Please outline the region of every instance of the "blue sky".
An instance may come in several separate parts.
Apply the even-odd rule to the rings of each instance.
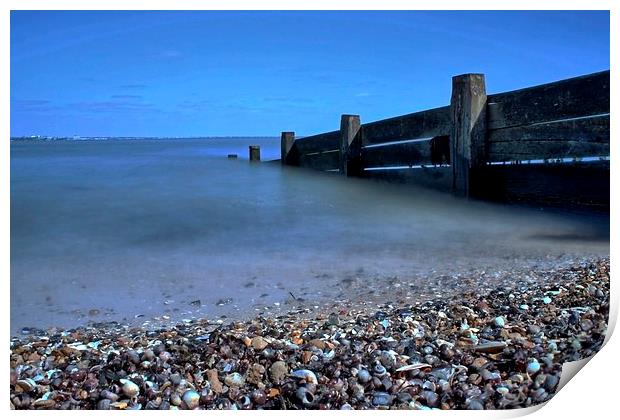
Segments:
[[[609,13],[605,11],[493,12],[480,11],[322,12],[237,12],[188,11],[184,12],[114,11],[11,11],[11,135],[154,136],[236,136],[255,135],[278,136],[281,131],[296,131],[299,136],[338,129],[340,113],[361,114],[362,123],[449,104],[452,75],[474,72],[485,73],[489,94],[609,69]]]

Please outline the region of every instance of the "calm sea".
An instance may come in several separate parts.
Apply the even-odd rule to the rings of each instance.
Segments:
[[[11,142],[11,328],[56,326],[71,327],[91,321],[111,320],[137,322],[164,314],[172,320],[201,316],[216,317],[251,313],[261,308],[282,306],[291,293],[312,303],[335,297],[331,293],[343,278],[408,277],[476,268],[509,269],[511,265],[552,263],[580,255],[609,255],[608,221],[559,216],[531,210],[512,210],[489,204],[469,203],[419,190],[312,172],[264,162],[257,164],[247,162],[248,144],[260,144],[263,160],[279,158],[279,139],[191,139],[23,142]],[[230,152],[240,155],[236,161],[225,157]]]

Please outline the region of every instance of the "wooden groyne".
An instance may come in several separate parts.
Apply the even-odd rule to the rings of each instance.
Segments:
[[[283,164],[339,173],[349,176],[385,179],[391,181],[419,184],[463,196],[505,201],[521,201],[564,206],[583,206],[602,210],[609,209],[610,99],[610,71],[605,71],[514,91],[487,95],[484,74],[466,74],[453,77],[450,105],[363,124],[358,115],[342,115],[339,130],[296,139],[294,132],[283,132],[281,136],[281,160]]]

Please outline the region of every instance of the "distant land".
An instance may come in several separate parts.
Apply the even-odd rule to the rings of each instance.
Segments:
[[[177,139],[181,140],[186,139],[264,139],[279,138],[276,136],[183,136],[179,137],[171,136],[154,137],[140,136],[95,136],[91,137],[85,136],[49,136],[33,135],[31,136],[17,136],[9,138],[12,141],[30,141],[34,140],[45,141],[72,140],[78,141],[81,140],[145,140],[172,139]]]

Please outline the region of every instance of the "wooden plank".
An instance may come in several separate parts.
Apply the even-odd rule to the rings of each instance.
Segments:
[[[489,150],[488,158],[490,162],[499,162],[523,160],[570,158],[602,156],[609,156],[609,144],[593,143],[570,141],[553,141],[546,140],[542,141],[525,141],[503,142],[491,144]]]
[[[281,132],[281,157],[280,159],[282,164],[291,164],[292,159],[289,159],[288,156],[295,153],[291,153],[293,148],[295,140],[295,132]]]
[[[430,140],[422,141],[396,144],[386,146],[374,147],[370,148],[366,147],[362,149],[362,160],[364,167],[374,167],[395,166],[408,165],[431,164],[431,147]]]
[[[334,151],[332,152],[327,152],[312,154],[301,155],[299,159],[299,166],[319,170],[323,170],[338,169],[340,160],[340,151]]]
[[[359,115],[345,115],[341,115],[341,129],[340,127],[341,136],[340,155],[339,172],[347,176],[360,176],[363,171],[363,166],[361,160],[361,152],[362,144],[360,127],[361,129],[360,119]]]
[[[610,71],[606,71],[514,91],[501,93],[488,96],[488,119],[487,124],[490,129],[494,129],[531,124],[541,122],[570,118],[609,113],[610,107]]]
[[[484,74],[464,74],[452,78],[451,113],[451,119],[450,146],[451,166],[453,170],[453,189],[456,194],[467,197],[470,193],[471,180],[469,175],[472,168],[484,165],[485,161],[486,133],[486,109],[487,100]]]
[[[531,141],[553,140],[554,141],[577,141],[584,142],[605,143],[609,144],[610,134],[610,115],[561,121],[501,129],[493,130],[489,130],[488,139],[489,143],[514,141],[518,140]]]
[[[426,167],[424,168],[403,169],[395,170],[380,170],[364,171],[364,177],[374,179],[403,184],[417,185],[436,190],[446,192],[451,190],[452,186],[452,169],[449,167]]]
[[[609,115],[605,116],[540,124],[489,131],[488,161],[502,161],[569,157],[608,156],[610,151]]]
[[[510,203],[524,203],[533,205],[593,210],[608,213],[610,201],[610,162],[606,161],[581,163],[512,165],[493,165],[477,169],[473,175],[476,181],[475,197]]]
[[[249,148],[249,160],[252,161],[260,161],[260,146],[256,145],[250,145]]]
[[[330,132],[319,134],[302,138],[296,139],[295,146],[299,154],[304,154],[327,151],[328,150],[340,150],[341,135],[340,130]]]
[[[396,117],[365,124],[362,125],[363,133],[363,145],[370,145],[403,140],[410,140],[449,134],[450,130],[450,106],[437,108]]]

